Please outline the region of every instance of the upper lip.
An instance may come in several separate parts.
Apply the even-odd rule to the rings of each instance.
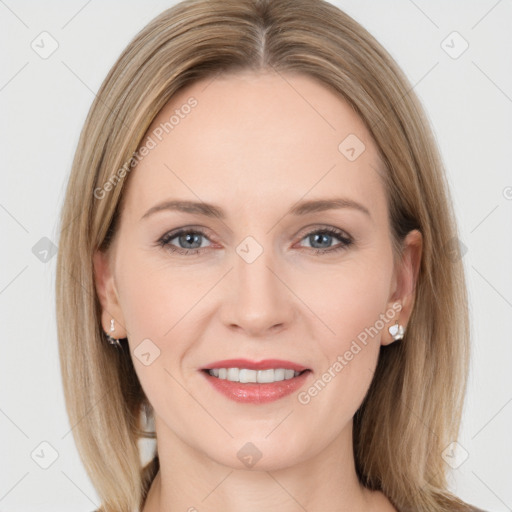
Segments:
[[[275,359],[269,359],[258,361],[253,361],[245,359],[228,359],[226,360],[216,361],[209,364],[202,368],[204,370],[209,370],[217,368],[242,368],[254,370],[275,369],[283,368],[286,369],[292,369],[299,372],[309,369],[304,366],[294,362],[290,361]]]

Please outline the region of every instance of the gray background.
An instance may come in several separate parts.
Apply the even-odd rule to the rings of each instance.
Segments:
[[[136,32],[174,1],[51,1],[39,2],[0,0],[0,32],[3,64],[0,68],[1,145],[0,223],[3,249],[0,253],[1,373],[0,400],[0,509],[4,511],[90,511],[98,506],[98,499],[78,457],[64,405],[57,348],[54,303],[55,260],[51,243],[58,244],[58,214],[78,137],[93,97],[114,61]],[[399,0],[379,2],[346,0],[334,2],[361,23],[384,45],[403,68],[428,112],[445,162],[460,228],[463,260],[467,273],[471,308],[473,347],[470,380],[461,433],[450,478],[452,490],[464,499],[491,511],[512,510],[512,374],[512,229],[512,30],[512,4],[510,0],[453,1]],[[44,59],[40,54],[51,49],[52,38],[59,44],[55,52]],[[46,30],[52,37],[39,35]]]

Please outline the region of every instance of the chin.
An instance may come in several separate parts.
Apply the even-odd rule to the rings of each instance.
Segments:
[[[205,452],[209,458],[218,463],[236,470],[263,471],[276,471],[288,468],[302,462],[308,458],[308,454],[298,446],[286,445],[284,439],[280,439],[277,435],[274,439],[265,438],[265,435],[257,436],[259,435],[249,436],[247,435],[242,438],[230,439],[228,443],[219,443],[218,445],[221,450],[214,452]]]

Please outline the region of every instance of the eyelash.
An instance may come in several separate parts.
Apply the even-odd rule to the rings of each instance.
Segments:
[[[174,246],[170,244],[170,241],[184,234],[193,234],[200,235],[208,239],[206,233],[200,229],[185,228],[174,232],[167,233],[158,240],[157,244],[161,247],[170,251],[171,252],[189,256],[198,254],[208,247],[192,249],[185,249]],[[353,240],[342,231],[331,227],[327,227],[313,230],[305,234],[301,239],[302,240],[315,234],[326,234],[338,238],[341,242],[341,244],[332,248],[320,249],[310,248],[314,253],[320,255],[324,255],[328,253],[333,253],[346,249],[353,244]]]

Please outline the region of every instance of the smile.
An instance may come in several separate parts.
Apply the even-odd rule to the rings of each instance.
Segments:
[[[209,364],[206,368],[202,368],[202,373],[215,390],[231,400],[238,402],[262,404],[280,399],[296,391],[303,386],[305,381],[312,372],[311,370],[293,362],[280,360],[268,360],[257,362],[239,359],[231,359]]]

